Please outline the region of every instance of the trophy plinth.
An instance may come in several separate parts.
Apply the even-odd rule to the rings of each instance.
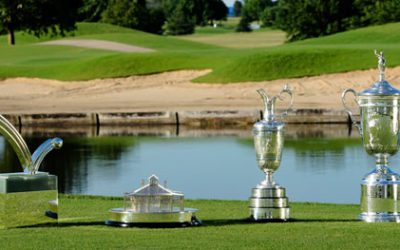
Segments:
[[[388,165],[388,157],[397,153],[399,144],[399,131],[400,91],[392,87],[388,82],[384,80],[385,60],[382,52],[379,53],[375,52],[379,60],[379,81],[375,83],[369,88],[359,93],[352,89],[347,89],[343,92],[342,97],[343,104],[346,110],[352,119],[354,124],[359,130],[363,143],[364,148],[368,154],[376,157],[376,164],[375,169],[365,176],[361,183],[361,213],[358,219],[368,222],[400,222],[400,198],[397,193],[400,187],[400,176],[391,170]],[[345,95],[350,92],[353,94],[356,102],[360,108],[360,115],[361,119],[360,124],[356,123],[350,110],[345,101]]]
[[[263,90],[258,90],[264,101],[265,108],[264,115],[264,119],[254,124],[253,128],[254,142],[258,166],[265,174],[265,180],[252,189],[252,194],[249,200],[250,219],[256,221],[269,221],[278,220],[285,221],[290,218],[290,211],[288,198],[286,196],[286,189],[274,182],[272,175],[280,166],[282,152],[284,141],[284,123],[279,121],[275,120],[274,109],[276,99],[282,99],[282,95],[285,93],[291,97],[289,110],[293,102],[292,93],[286,85],[279,95],[269,98]],[[287,111],[282,114],[286,115]]]
[[[58,202],[57,177],[46,173],[40,172],[34,175],[31,175],[23,173],[14,173],[0,174],[0,205],[1,209],[0,218],[0,228],[12,228],[16,227],[37,225],[53,223],[57,223]]]
[[[389,169],[389,168],[385,166],[383,167],[377,168],[363,178],[361,185],[361,209],[362,213],[359,215],[359,219],[368,222],[400,222],[400,215],[397,208],[400,205],[397,197],[397,193],[400,188],[400,176]]]
[[[251,219],[256,221],[269,220],[280,220],[287,221],[290,217],[290,211],[288,198],[286,196],[286,189],[277,185],[272,187],[264,187],[260,185],[252,189],[252,195],[250,198],[250,205],[249,207],[251,215]]]

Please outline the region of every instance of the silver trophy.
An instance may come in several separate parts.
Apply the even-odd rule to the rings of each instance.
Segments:
[[[64,142],[58,138],[49,139],[42,143],[32,155],[31,154],[27,145],[21,135],[7,119],[0,115],[0,132],[8,141],[14,150],[22,166],[24,172],[16,173],[6,173],[0,174],[0,228],[7,228],[36,225],[57,222],[58,214],[58,201],[57,176],[42,172],[37,172],[44,158],[51,150],[60,148]]]
[[[269,97],[263,89],[256,90],[263,99],[265,108],[264,115],[264,119],[254,124],[253,128],[254,142],[256,152],[257,162],[260,168],[265,174],[265,179],[252,190],[252,195],[250,198],[250,219],[257,221],[264,220],[288,220],[290,210],[287,198],[285,192],[285,188],[276,183],[272,177],[273,173],[279,168],[281,160],[284,143],[284,128],[285,124],[281,121],[276,120],[275,111],[275,103],[277,99],[282,100],[285,94],[289,95],[290,99],[289,107],[281,116],[285,116],[292,106],[293,102],[293,95],[287,84],[277,96]]]
[[[383,52],[378,53],[375,51],[376,56],[378,57],[379,81],[375,83],[369,88],[357,93],[352,89],[346,89],[342,94],[342,102],[353,123],[359,130],[366,152],[376,158],[376,165],[375,169],[364,177],[361,183],[361,213],[358,219],[368,222],[389,222],[393,221],[400,222],[400,197],[398,191],[400,187],[400,176],[392,171],[388,166],[388,160],[389,156],[396,154],[399,146],[399,133],[400,91],[392,87],[384,78],[385,64],[385,60]],[[360,109],[360,125],[356,122],[350,109],[346,104],[345,98],[347,93],[352,93]]]
[[[151,226],[157,225],[162,226],[168,225],[191,226],[197,226],[202,223],[196,218],[197,209],[184,207],[184,197],[183,193],[166,188],[166,185],[161,185],[157,176],[153,175],[149,177],[149,183],[144,186],[144,181],[139,189],[129,193],[125,193],[124,200],[124,208],[114,208],[109,210],[109,220],[106,221],[106,225],[124,227],[144,225]]]

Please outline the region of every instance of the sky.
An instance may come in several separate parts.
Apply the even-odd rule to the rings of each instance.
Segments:
[[[232,4],[236,1],[234,0],[223,0],[226,5],[227,6],[229,7],[234,5]]]

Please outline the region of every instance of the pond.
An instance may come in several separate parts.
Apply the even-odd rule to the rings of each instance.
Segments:
[[[64,139],[64,147],[60,150],[51,152],[42,164],[41,171],[47,171],[58,176],[60,193],[121,196],[124,192],[131,191],[139,187],[142,180],[153,174],[157,175],[161,181],[167,180],[167,187],[184,192],[186,199],[223,199],[244,200],[249,197],[251,189],[263,179],[263,174],[257,166],[250,129],[194,129],[169,127],[147,128],[89,128],[56,130],[22,129],[22,133],[32,151],[47,137],[59,136]],[[326,202],[333,203],[359,203],[360,189],[360,181],[374,166],[374,158],[367,155],[362,147],[360,137],[357,131],[352,131],[345,125],[292,125],[287,127],[285,145],[281,167],[274,176],[276,181],[285,187],[290,201]],[[0,137],[0,172],[20,172],[21,168],[16,156],[4,138]],[[391,160],[392,170],[399,171],[399,160],[395,155]]]

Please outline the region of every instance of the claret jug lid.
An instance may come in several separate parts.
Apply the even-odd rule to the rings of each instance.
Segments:
[[[361,98],[367,98],[376,96],[379,97],[383,97],[388,98],[391,96],[396,99],[400,98],[400,90],[399,90],[395,88],[388,82],[384,79],[385,69],[385,65],[386,61],[383,52],[379,52],[379,54],[375,49],[375,54],[378,58],[379,80],[380,81],[375,82],[371,87],[362,91],[357,94]]]

